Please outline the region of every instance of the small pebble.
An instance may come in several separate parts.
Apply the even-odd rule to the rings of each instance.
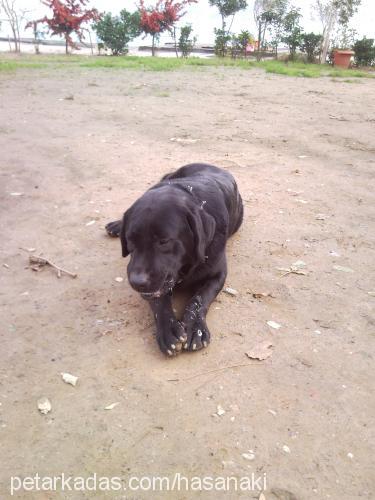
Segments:
[[[274,329],[278,329],[281,328],[282,325],[278,324],[277,322],[271,321],[267,321],[267,325]]]
[[[223,416],[226,413],[224,409],[219,405],[217,406],[217,410],[216,414],[219,416]]]
[[[123,278],[121,277],[117,277],[116,276],[115,281],[121,283],[119,282],[123,282]]]
[[[253,450],[248,450],[248,452],[246,453],[242,453],[242,457],[247,460],[251,461],[255,459],[255,452],[254,454]]]
[[[37,402],[37,406],[40,413],[45,414],[49,413],[51,411],[52,407],[51,403],[47,397],[41,397]]]
[[[239,292],[236,290],[232,288],[228,287],[225,287],[223,291],[228,294],[232,296],[237,296]]]

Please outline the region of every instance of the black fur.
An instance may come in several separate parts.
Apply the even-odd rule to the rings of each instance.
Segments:
[[[243,204],[234,179],[231,174],[215,166],[204,164],[189,164],[165,176],[134,203],[125,213],[122,220],[107,224],[106,229],[110,236],[120,236],[123,258],[130,254],[128,277],[131,286],[147,299],[153,311],[156,323],[158,344],[163,353],[174,355],[183,347],[188,350],[198,350],[209,344],[210,336],[205,319],[209,306],[223,287],[227,272],[225,249],[227,239],[240,227],[243,217]],[[192,294],[181,322],[176,319],[172,308],[171,295],[175,287],[187,288]]]

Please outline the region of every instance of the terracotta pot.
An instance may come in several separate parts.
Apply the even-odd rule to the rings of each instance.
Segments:
[[[351,57],[355,54],[353,51],[347,50],[335,50],[334,53],[334,64],[335,68],[336,66],[341,68],[348,69],[350,64]]]

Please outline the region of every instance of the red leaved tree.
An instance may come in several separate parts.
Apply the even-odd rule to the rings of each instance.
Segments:
[[[144,0],[140,0],[139,10],[140,16],[140,26],[142,31],[146,34],[150,34],[152,37],[152,55],[155,56],[155,40],[162,32],[167,31],[173,33],[173,29],[175,24],[182,16],[186,14],[186,11],[183,11],[184,7],[192,3],[196,3],[198,0],[182,0],[178,2],[174,0],[158,0],[155,6],[146,8],[144,4]]]
[[[68,53],[68,47],[78,48],[71,36],[74,32],[80,41],[82,41],[84,34],[84,29],[82,25],[87,22],[93,20],[100,20],[100,15],[96,9],[84,9],[88,2],[88,0],[41,0],[41,2],[52,10],[52,15],[51,19],[46,16],[38,20],[30,22],[26,27],[32,27],[36,23],[43,23],[47,24],[52,35],[56,35],[63,36],[65,39],[66,53]]]

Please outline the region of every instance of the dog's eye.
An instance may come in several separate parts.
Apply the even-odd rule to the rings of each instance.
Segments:
[[[159,240],[159,245],[164,246],[170,242],[170,239],[164,238],[166,239],[163,239]]]

